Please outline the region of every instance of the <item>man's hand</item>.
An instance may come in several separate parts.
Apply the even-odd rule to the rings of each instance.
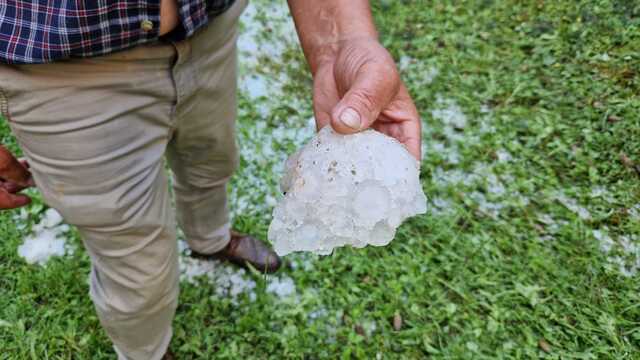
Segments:
[[[19,194],[23,189],[34,186],[34,184],[26,162],[20,162],[7,150],[0,145],[0,210],[5,209],[11,209],[21,207],[29,204],[31,200],[28,196]]]
[[[415,158],[420,159],[421,153],[421,123],[416,109],[405,86],[401,81],[392,57],[378,42],[368,0],[324,0],[320,1],[298,0],[287,0],[295,22],[300,41],[314,78],[314,108],[318,129],[330,123],[336,131],[347,134],[357,132],[370,127],[393,137],[403,143]]]
[[[419,160],[421,156],[421,124],[417,110],[406,88],[402,82],[392,58],[375,38],[356,38],[351,40],[344,40],[332,45],[335,55],[324,56],[318,65],[314,75],[314,110],[318,129],[330,123],[336,131],[345,134],[354,133],[371,127],[396,139],[405,145],[411,154]]]

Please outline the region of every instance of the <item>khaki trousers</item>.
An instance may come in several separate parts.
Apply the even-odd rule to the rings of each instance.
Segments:
[[[208,27],[189,39],[178,43],[160,42],[97,58],[72,60],[42,65],[0,66],[0,106],[31,165],[35,181],[46,202],[61,213],[67,222],[78,227],[92,262],[90,293],[101,322],[121,359],[160,359],[165,352],[172,335],[171,323],[175,312],[179,288],[178,256],[175,221],[163,159],[165,154],[175,175],[174,187],[178,221],[191,248],[202,253],[213,253],[225,247],[229,240],[229,218],[226,201],[226,184],[238,164],[235,137],[237,63],[236,55],[237,21],[247,2],[238,0],[227,12],[211,21]]]

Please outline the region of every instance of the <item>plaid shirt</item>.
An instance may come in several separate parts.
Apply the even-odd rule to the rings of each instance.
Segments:
[[[160,0],[0,0],[0,63],[21,64],[45,63],[73,57],[90,57],[118,51],[155,40],[159,37],[160,19]],[[188,37],[207,23],[209,19],[225,11],[235,0],[177,0],[181,26],[171,34],[178,40]]]

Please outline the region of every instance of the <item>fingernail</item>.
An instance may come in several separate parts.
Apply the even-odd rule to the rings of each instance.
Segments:
[[[341,112],[339,119],[342,123],[351,128],[358,131],[361,127],[361,121],[360,116],[357,111],[349,107]]]

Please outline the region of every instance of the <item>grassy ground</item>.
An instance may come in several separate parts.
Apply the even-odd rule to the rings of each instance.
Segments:
[[[640,20],[640,8],[635,1],[471,1],[456,5],[429,1],[374,1],[376,19],[384,42],[396,58],[425,121],[425,154],[422,170],[424,188],[430,200],[430,213],[407,222],[388,248],[342,249],[327,257],[292,256],[295,267],[278,275],[292,278],[297,288],[292,296],[278,297],[267,291],[269,278],[247,275],[257,286],[255,301],[244,293],[235,301],[218,296],[207,281],[183,283],[172,348],[180,358],[537,358],[640,358],[640,282],[636,273],[640,269]],[[308,77],[282,12],[265,11],[267,1],[258,1],[247,17],[241,47],[244,53],[239,138],[243,147],[242,168],[232,183],[231,197],[238,228],[265,237],[282,159],[312,134],[306,124],[311,115]],[[51,261],[44,267],[25,264],[15,250],[45,207],[38,205],[29,210],[29,221],[13,221],[14,212],[0,215],[0,359],[113,358],[108,340],[100,327],[87,294],[88,259],[82,251]],[[3,142],[17,149],[3,121],[0,130]]]

